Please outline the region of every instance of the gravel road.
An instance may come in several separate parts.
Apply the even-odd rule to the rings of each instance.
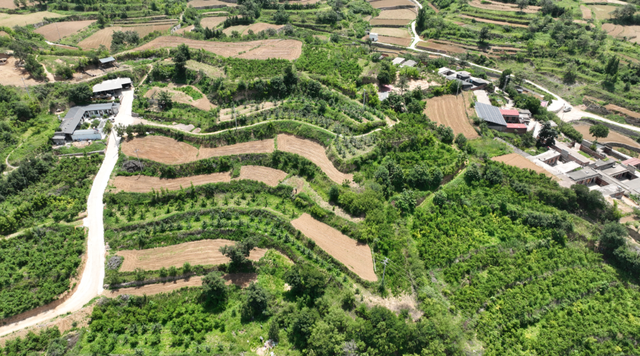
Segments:
[[[81,309],[84,305],[103,292],[103,287],[105,274],[104,267],[106,253],[104,239],[103,212],[103,195],[118,158],[118,141],[113,131],[110,137],[103,163],[93,183],[88,199],[88,216],[84,220],[84,226],[88,227],[88,244],[87,248],[88,254],[86,265],[79,284],[74,294],[67,300],[56,308],[18,322],[4,326],[0,328],[0,337],[26,327],[33,326],[58,316]],[[133,90],[123,91],[120,110],[115,119],[115,124],[130,125],[133,121],[131,114],[133,95]]]

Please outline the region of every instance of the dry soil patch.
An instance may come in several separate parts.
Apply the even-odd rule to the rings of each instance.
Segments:
[[[286,172],[268,167],[260,166],[247,165],[241,167],[240,176],[236,179],[242,179],[253,180],[261,182],[273,187],[277,186],[282,180],[286,178],[288,174]]]
[[[55,18],[64,16],[53,12],[44,11],[42,12],[37,12],[23,15],[17,14],[8,14],[0,13],[0,25],[12,28],[15,26],[25,26],[31,24],[35,24],[43,22],[44,18]]]
[[[220,25],[221,24],[226,20],[226,17],[218,16],[220,17],[206,17],[202,19],[201,19],[200,23],[203,28],[208,28],[206,27],[213,29]]]
[[[278,150],[297,154],[309,160],[318,166],[330,179],[339,184],[341,184],[346,180],[353,181],[353,174],[346,174],[338,171],[326,155],[324,147],[317,143],[306,139],[301,139],[291,135],[283,134],[279,134],[277,138]]]
[[[92,20],[87,20],[85,21],[75,21],[63,22],[51,23],[41,27],[35,30],[34,32],[43,35],[48,41],[56,42],[60,39],[74,34],[87,27],[96,21]]]
[[[21,78],[24,78],[24,84],[30,86],[34,85],[43,84],[43,81],[37,81],[25,70],[20,67],[15,66],[16,61],[16,57],[9,57],[7,60],[7,64],[0,66],[0,83],[3,85],[7,85],[22,86],[23,82]]]
[[[516,153],[513,153],[505,155],[491,158],[493,161],[502,162],[509,165],[524,169],[530,169],[538,173],[542,173],[552,178],[556,178],[552,174],[548,172],[542,167],[538,166],[534,163],[526,158]]]
[[[172,266],[181,267],[186,261],[193,265],[218,265],[230,262],[230,259],[220,253],[219,248],[223,246],[236,244],[234,241],[223,239],[217,239],[215,240],[205,240],[195,241],[169,246],[143,250],[128,250],[118,251],[116,254],[125,258],[119,271],[133,271],[137,268],[141,268],[145,270],[158,270],[163,267],[168,268]],[[254,248],[250,254],[249,259],[256,262],[266,254],[267,249]]]
[[[243,42],[220,42],[196,40],[172,36],[161,36],[140,47],[133,50],[135,51],[160,48],[167,47],[172,48],[184,43],[192,49],[203,49],[210,52],[227,57],[237,56],[241,58],[254,59],[259,59],[278,58],[292,60],[296,59],[301,55],[302,42],[295,40],[271,39],[267,40]]]
[[[382,19],[403,20],[414,20],[418,14],[414,10],[410,9],[397,9],[395,10],[382,10],[379,15],[376,19]]]
[[[201,148],[198,159],[203,159],[213,157],[254,153],[270,153],[274,151],[274,139],[267,139],[265,140],[247,142],[213,148]]]
[[[488,10],[503,11],[508,11],[530,13],[536,13],[540,10],[540,6],[530,6],[525,9],[521,11],[515,3],[511,4],[494,1],[489,1],[473,0],[469,2],[470,6]]]
[[[113,32],[118,31],[134,31],[138,33],[141,38],[154,31],[158,31],[165,32],[176,25],[171,23],[155,24],[149,23],[151,24],[143,24],[132,26],[117,26],[105,28],[95,33],[77,44],[83,49],[96,49],[103,45],[107,48],[110,48],[112,39]]]
[[[141,193],[151,192],[152,190],[159,191],[160,189],[171,190],[178,190],[192,186],[196,186],[211,183],[230,182],[231,176],[227,171],[222,173],[216,173],[169,179],[162,179],[157,177],[141,176],[118,176],[114,179],[113,184],[117,191],[121,191]]]
[[[411,38],[411,35],[407,29],[403,28],[391,28],[379,27],[375,27],[371,29],[371,32],[376,33],[377,33],[381,36],[397,37],[402,38]]]
[[[581,5],[580,8],[582,15],[583,19],[587,20],[592,19],[592,14],[591,9],[588,8],[588,7]]]
[[[617,142],[626,144],[635,147],[640,148],[640,144],[631,138],[610,129],[608,137],[598,139],[598,142],[604,142],[602,143],[613,142]],[[574,125],[574,128],[581,133],[582,133],[584,138],[593,142],[596,139],[589,132],[590,125]]]
[[[421,41],[415,46],[418,48],[431,51],[443,53],[465,53],[466,51],[465,49],[457,46],[441,44],[430,41]]]
[[[126,141],[122,144],[122,152],[131,157],[136,157],[136,149],[138,150],[137,155],[141,158],[148,159],[165,164],[175,165],[194,161],[197,159],[198,149],[195,147],[183,142],[179,142],[171,138],[163,136],[148,136],[140,138],[136,138]]]
[[[607,5],[590,5],[589,8],[593,10],[593,12],[595,15],[596,20],[603,20],[611,18],[612,16],[613,15],[609,14],[618,8],[617,6]],[[584,15],[584,10],[583,13]]]
[[[197,9],[215,8],[234,7],[238,7],[237,3],[233,3],[216,0],[194,0],[187,3],[191,6]]]
[[[369,281],[377,281],[377,277],[374,272],[371,251],[367,244],[360,243],[343,234],[339,231],[323,223],[316,220],[308,214],[304,213],[301,217],[290,222],[295,228],[299,230],[307,237],[311,239],[321,248],[363,279]]]
[[[371,6],[376,9],[391,9],[402,6],[403,7],[413,7],[417,6],[412,2],[408,0],[377,0],[379,1],[374,1],[370,2]]]
[[[470,101],[463,100],[463,95],[446,95],[444,96],[436,97],[427,100],[427,104],[425,110],[425,114],[432,120],[440,124],[451,127],[456,135],[462,133],[466,138],[471,139],[478,138],[479,136],[468,119],[466,113],[466,107]]]
[[[386,19],[376,18],[369,21],[372,26],[383,26],[398,27],[402,27],[407,25],[411,23],[411,19]]]
[[[512,23],[500,21],[496,21],[482,18],[473,17],[465,15],[460,15],[461,18],[474,19],[478,22],[494,24],[504,26],[511,26],[515,27],[528,28],[528,26],[527,25]]]

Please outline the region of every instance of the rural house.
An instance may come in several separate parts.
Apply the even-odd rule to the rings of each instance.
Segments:
[[[520,115],[518,111],[519,110],[511,109],[500,109],[500,112],[507,123],[520,123]]]
[[[61,123],[60,127],[60,131],[55,133],[53,137],[54,144],[59,145],[66,143],[68,141],[73,141],[73,135],[80,126],[83,119],[90,119],[94,117],[100,117],[104,115],[113,115],[117,114],[120,106],[118,103],[104,103],[102,104],[95,104],[84,106],[76,106],[71,108],[67,113]]]
[[[106,68],[110,67],[117,66],[117,63],[114,57],[108,57],[104,58],[100,58],[99,60],[100,64],[100,68]]]
[[[99,96],[112,95],[116,96],[124,89],[131,88],[132,82],[130,78],[116,78],[118,79],[108,80],[93,86],[93,92],[94,96]]]
[[[494,106],[485,104],[484,103],[476,102],[475,107],[476,112],[478,117],[487,123],[488,127],[495,130],[503,132],[507,130],[507,123],[504,119],[500,111],[500,109]]]

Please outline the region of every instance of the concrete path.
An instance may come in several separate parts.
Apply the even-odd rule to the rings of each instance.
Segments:
[[[73,295],[66,301],[57,307],[32,317],[0,328],[0,337],[21,329],[41,323],[57,316],[78,310],[98,295],[102,294],[105,274],[104,268],[105,262],[105,252],[103,217],[103,195],[112,172],[118,159],[118,146],[119,140],[113,130],[109,140],[102,166],[95,178],[88,198],[87,205],[88,216],[84,220],[84,226],[88,227],[87,260],[79,285]],[[128,90],[123,93],[120,110],[115,119],[116,124],[130,125],[133,121],[131,114],[133,95],[133,90]]]

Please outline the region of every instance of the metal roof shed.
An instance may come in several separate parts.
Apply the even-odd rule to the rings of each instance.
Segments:
[[[412,60],[408,60],[406,61],[399,66],[401,67],[405,67],[405,66],[409,67],[413,67],[418,63]]]
[[[487,122],[493,124],[502,126],[506,126],[507,124],[500,112],[500,109],[494,106],[485,104],[484,103],[476,102],[475,107],[478,117]]]
[[[118,78],[111,80],[104,81],[100,83],[93,86],[93,93],[98,93],[107,91],[120,90],[126,85],[131,85],[132,83],[131,78]]]
[[[398,65],[405,61],[405,59],[400,57],[398,57],[392,60],[392,64],[397,65]]]
[[[80,122],[85,112],[84,107],[76,106],[71,108],[65,116],[60,126],[61,132],[65,134],[72,134]]]
[[[93,129],[88,129],[90,130],[76,130],[72,136],[72,140],[74,141],[95,140],[99,140],[103,139],[101,133],[97,130]]]
[[[115,62],[115,58],[113,57],[105,57],[107,58],[103,58],[99,59],[99,60],[101,64],[105,64],[113,62]]]

